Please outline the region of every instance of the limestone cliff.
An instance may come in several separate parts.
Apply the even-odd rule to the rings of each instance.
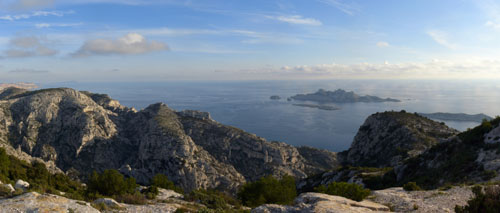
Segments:
[[[282,176],[286,174],[299,178],[337,167],[336,154],[327,151],[314,149],[301,150],[281,142],[269,142],[264,139],[238,129],[221,124],[211,119],[207,112],[189,111],[176,112],[163,103],[154,104],[141,111],[122,106],[119,102],[106,95],[81,92],[66,88],[27,91],[10,88],[0,92],[0,142],[11,154],[28,156],[32,158],[42,159],[47,163],[63,171],[78,171],[83,179],[91,170],[118,169],[124,174],[135,177],[140,183],[146,183],[154,174],[163,173],[187,190],[198,188],[217,188],[227,190],[233,190],[246,181],[253,180],[266,175]],[[312,156],[311,152],[321,153],[328,165],[323,164]]]
[[[343,153],[345,156],[345,164],[360,166],[384,167],[397,165],[406,159],[417,156],[438,143],[458,133],[458,131],[448,127],[445,124],[436,122],[421,116],[404,112],[386,112],[374,114],[368,117],[357,133],[351,146],[347,152]]]

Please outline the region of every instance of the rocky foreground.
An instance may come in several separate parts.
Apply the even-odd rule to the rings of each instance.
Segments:
[[[250,211],[253,213],[286,213],[317,212],[321,213],[332,212],[397,212],[453,212],[455,205],[465,205],[467,200],[471,199],[472,193],[469,187],[456,187],[446,190],[415,191],[409,192],[405,191],[401,188],[391,188],[383,190],[374,191],[370,197],[366,200],[358,202],[342,197],[316,193],[304,193],[298,196],[294,201],[294,205],[290,206],[271,204],[265,204]],[[34,192],[26,193],[13,198],[0,200],[1,212],[59,212],[63,213],[70,212],[168,212],[174,212],[178,209],[192,209],[203,208],[203,206],[195,203],[183,201],[182,197],[174,195],[177,193],[167,190],[161,190],[160,195],[157,199],[146,205],[134,205],[119,203],[111,199],[100,199],[91,203],[82,201],[72,200],[61,196],[49,194],[41,194]]]

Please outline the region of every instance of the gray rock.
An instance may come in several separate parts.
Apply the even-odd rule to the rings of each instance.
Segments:
[[[121,208],[122,206],[123,205],[119,203],[113,199],[109,198],[100,198],[95,200],[91,203],[96,204],[103,204],[111,208]]]
[[[90,204],[86,202],[73,200],[63,197],[55,195],[47,194],[42,195],[36,192],[29,192],[12,198],[0,200],[0,204],[1,208],[0,212],[53,212],[66,213],[72,211],[76,212],[95,213],[99,213],[99,211],[93,208]]]
[[[10,184],[4,184],[2,185],[10,191],[10,193],[11,193],[15,192],[15,188]]]
[[[355,201],[342,197],[329,195],[318,193],[303,193],[296,198],[293,206],[284,206],[273,204],[268,204],[260,206],[252,210],[252,213],[292,213],[307,212],[330,213],[335,213],[368,212],[386,212],[390,211],[389,207],[376,203],[369,201],[363,201],[359,202]]]
[[[164,188],[159,188],[159,193],[156,198],[158,200],[166,200],[172,198],[179,199],[183,199],[184,197],[183,195],[172,190],[162,189]]]

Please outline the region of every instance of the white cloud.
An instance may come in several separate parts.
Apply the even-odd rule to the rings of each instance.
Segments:
[[[437,30],[430,30],[432,31],[428,31],[427,34],[428,35],[436,42],[441,45],[450,49],[456,49],[457,47],[457,45],[452,43],[448,41],[448,36],[445,32]]]
[[[332,6],[345,13],[352,16],[353,15],[358,12],[359,12],[359,7],[353,4],[345,3],[341,0],[316,0],[318,1],[325,4]]]
[[[141,54],[158,51],[164,51],[169,49],[166,43],[155,41],[148,41],[141,35],[137,33],[130,33],[116,40],[106,39],[97,39],[86,41],[83,45],[78,51],[72,55],[78,57],[84,56],[99,55],[118,55],[137,54]]]
[[[289,66],[284,66],[280,68],[271,68],[267,67],[258,69],[251,69],[241,70],[237,72],[239,74],[266,77],[273,79],[321,79],[336,78],[369,79],[448,79],[452,78],[459,79],[482,78],[500,78],[500,60],[478,59],[470,59],[468,60],[433,60],[429,62],[417,63],[391,63],[385,62],[381,64],[366,63],[352,64],[327,64],[311,65]]]
[[[48,47],[46,43],[47,41],[38,37],[32,36],[24,36],[22,37],[18,37],[12,38],[9,42],[11,48],[4,51],[4,57],[9,58],[20,58],[24,57],[43,56],[50,56],[57,55],[58,51]]]
[[[33,17],[46,16],[53,16],[62,17],[67,14],[72,14],[75,12],[73,11],[34,11],[34,12],[27,14],[8,15],[0,16],[0,20],[14,21],[17,20],[24,19],[28,19]]]
[[[388,42],[380,41],[381,42],[377,42],[376,46],[377,44],[377,47],[383,47],[381,48],[385,47],[389,47],[390,46]]]
[[[36,26],[34,27],[39,28],[43,28],[60,27],[73,27],[83,25],[83,23],[39,23],[34,25]]]
[[[322,24],[322,22],[318,20],[311,18],[305,18],[299,15],[293,15],[291,16],[265,16],[268,18],[291,24],[307,25],[316,26],[321,26]]]

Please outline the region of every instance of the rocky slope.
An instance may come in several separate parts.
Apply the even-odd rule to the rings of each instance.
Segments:
[[[85,178],[91,170],[118,169],[124,174],[135,177],[140,183],[146,183],[153,175],[161,173],[188,190],[199,188],[218,188],[226,190],[233,190],[246,181],[256,179],[262,176],[271,174],[279,177],[286,174],[299,178],[304,178],[310,174],[337,167],[336,154],[311,148],[299,150],[292,146],[278,142],[269,142],[264,139],[230,126],[223,125],[211,119],[208,113],[193,111],[176,112],[163,103],[154,104],[141,111],[125,107],[106,95],[81,92],[66,88],[50,89],[31,91],[10,88],[0,92],[0,143],[11,154],[28,158],[42,159],[48,164],[54,165],[54,170],[77,171],[80,177]],[[312,153],[322,153],[323,159],[314,158]],[[320,162],[330,162],[328,166]]]
[[[406,159],[417,156],[440,142],[458,133],[458,131],[450,128],[442,123],[439,123],[418,115],[404,112],[385,112],[374,114],[368,117],[357,133],[351,146],[344,154],[345,158],[345,164],[357,166],[383,167],[396,166]]]

